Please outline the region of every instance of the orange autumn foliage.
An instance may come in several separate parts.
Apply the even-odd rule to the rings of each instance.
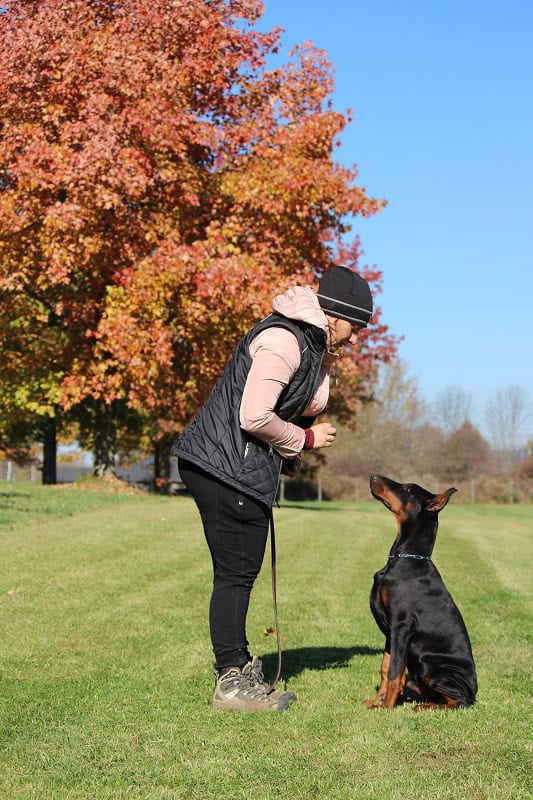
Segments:
[[[349,215],[372,215],[384,206],[356,183],[357,170],[337,164],[332,154],[349,117],[331,108],[332,70],[323,52],[308,43],[294,51],[286,65],[269,68],[268,57],[278,49],[280,30],[261,33],[255,28],[264,7],[254,0],[6,0],[0,21],[3,46],[0,55],[0,287],[4,310],[31,320],[32,350],[19,343],[21,383],[39,360],[39,331],[49,331],[51,319],[58,330],[53,382],[47,365],[41,403],[72,409],[91,397],[109,403],[123,399],[163,433],[179,429],[201,405],[239,336],[269,310],[271,297],[294,283],[309,283],[335,260],[339,246],[343,262],[361,270],[379,291],[381,272],[359,266],[358,242],[342,246]],[[377,314],[374,326],[341,369],[345,376],[333,405],[340,415],[352,413],[378,362],[393,353],[396,344]]]

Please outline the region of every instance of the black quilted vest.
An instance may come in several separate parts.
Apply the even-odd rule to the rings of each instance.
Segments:
[[[314,394],[320,367],[326,347],[326,333],[318,327],[288,318],[273,312],[260,322],[240,341],[223,373],[215,385],[210,396],[195,418],[174,443],[171,453],[199,467],[212,476],[270,506],[274,503],[283,459],[270,445],[248,434],[240,428],[239,413],[243,391],[252,362],[248,348],[253,338],[268,327],[285,327],[297,337],[300,349],[301,363],[292,379],[282,392],[275,407],[275,413],[284,420],[307,427],[312,420],[300,420],[303,411],[309,404]]]

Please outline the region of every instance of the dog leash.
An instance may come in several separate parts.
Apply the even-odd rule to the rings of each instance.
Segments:
[[[268,694],[274,691],[276,685],[279,680],[281,674],[282,658],[282,651],[277,609],[276,560],[276,554],[275,531],[273,511],[271,506],[270,511],[270,520],[269,520],[271,540],[271,563],[272,585],[272,592],[274,619],[277,643],[277,671],[275,677],[268,690]]]

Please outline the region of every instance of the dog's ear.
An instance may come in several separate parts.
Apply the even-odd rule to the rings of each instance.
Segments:
[[[426,506],[426,511],[432,511],[439,512],[445,507],[449,500],[452,494],[453,494],[458,490],[452,487],[437,495],[434,495],[429,501]]]

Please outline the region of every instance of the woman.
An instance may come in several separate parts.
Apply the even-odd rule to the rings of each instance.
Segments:
[[[334,266],[321,278],[317,295],[310,287],[294,287],[272,301],[273,313],[261,321],[242,339],[204,406],[174,444],[172,454],[178,456],[180,476],[198,505],[213,563],[214,581],[210,607],[210,633],[216,661],[213,707],[231,710],[284,711],[297,696],[289,692],[269,691],[261,670],[261,662],[248,651],[245,627],[251,590],[263,561],[272,504],[275,500],[282,466],[286,474],[295,475],[300,467],[300,451],[332,446],[337,430],[327,422],[310,425],[325,408],[329,393],[329,372],[342,347],[355,343],[359,330],[367,326],[373,310],[371,291],[363,278],[345,267]]]

